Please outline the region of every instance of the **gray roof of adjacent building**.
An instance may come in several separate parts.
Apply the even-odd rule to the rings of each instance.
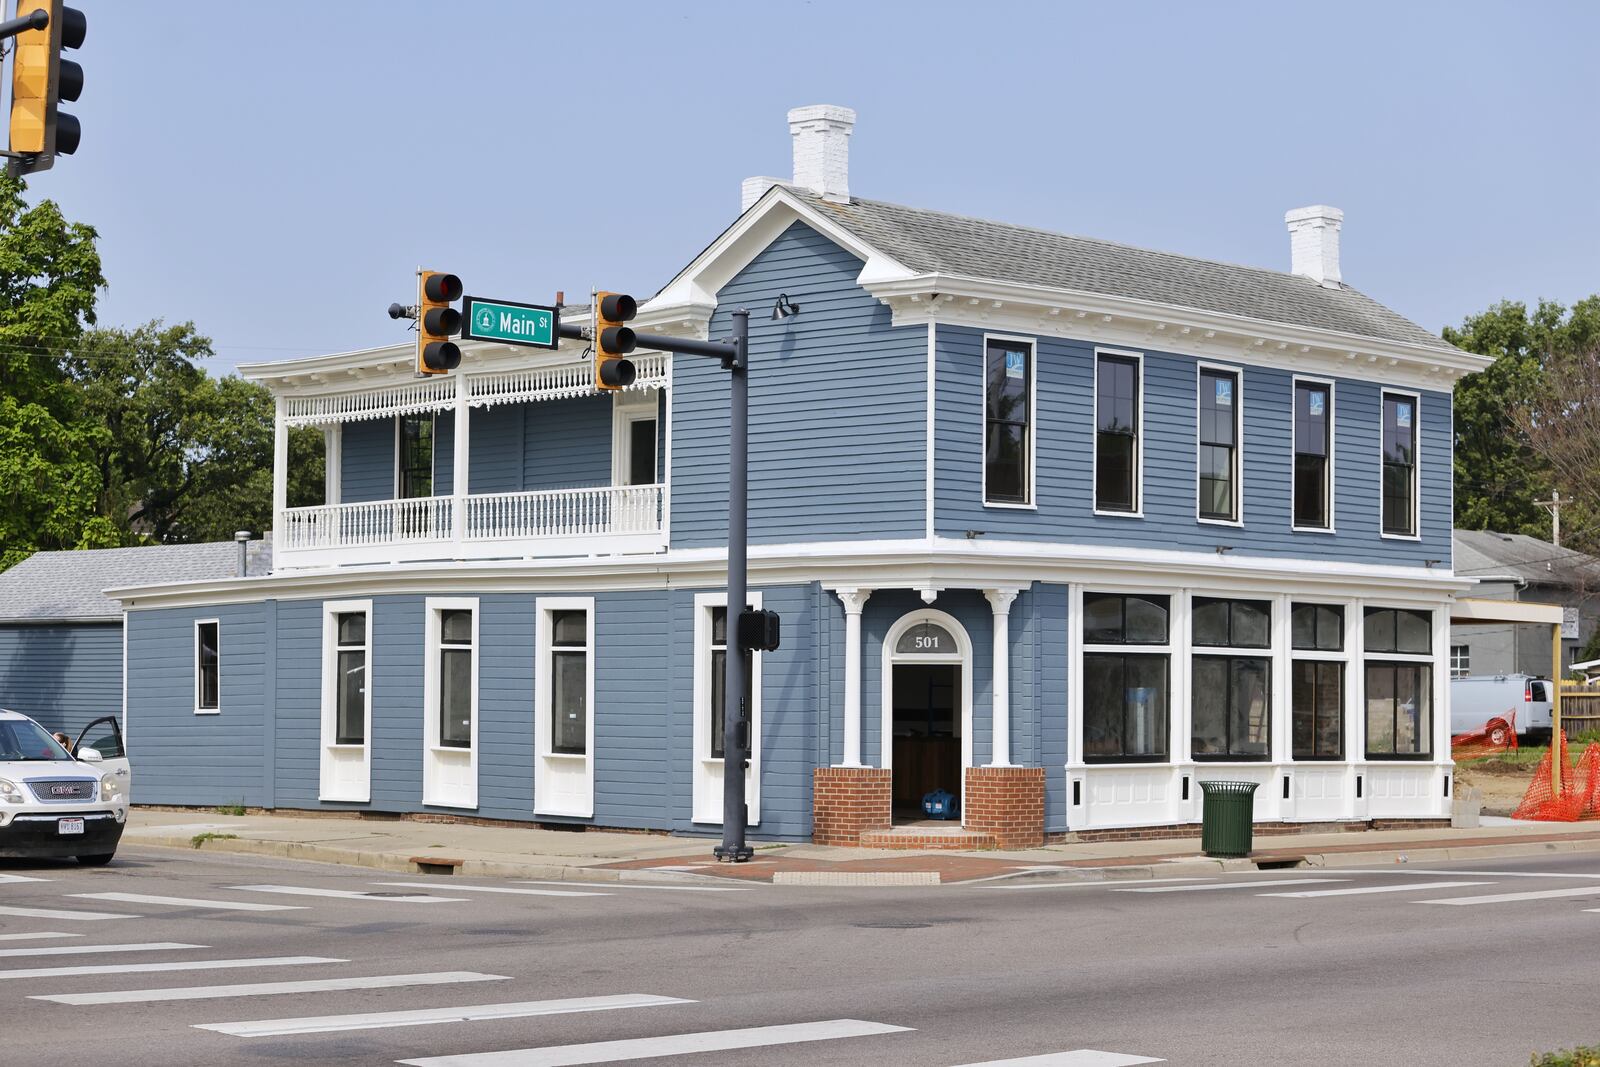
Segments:
[[[1445,352],[1459,351],[1437,336],[1347,285],[1326,286],[1310,278],[1290,273],[1144,249],[1114,242],[859,198],[841,204],[789,184],[782,188],[912,272],[937,273],[1124,298],[1300,327],[1345,333]]]
[[[38,552],[0,574],[0,623],[58,623],[72,621],[120,621],[122,604],[104,594],[105,589],[237,577],[238,546],[236,541],[108,549]],[[271,539],[249,541],[248,576],[261,576],[271,573]]]
[[[1566,548],[1526,535],[1456,529],[1453,533],[1453,570],[1456,575],[1481,579],[1512,578],[1534,584],[1593,590],[1600,589],[1600,558]]]

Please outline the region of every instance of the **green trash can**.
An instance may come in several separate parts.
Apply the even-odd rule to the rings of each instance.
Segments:
[[[1203,792],[1202,849],[1207,857],[1237,858],[1248,856],[1252,848],[1253,795],[1258,786],[1257,782],[1227,781],[1200,781],[1199,785]]]

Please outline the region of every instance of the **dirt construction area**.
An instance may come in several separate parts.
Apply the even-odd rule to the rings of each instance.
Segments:
[[[1520,803],[1527,791],[1537,767],[1537,763],[1514,763],[1492,758],[1456,763],[1456,789],[1474,788],[1480,791],[1484,815],[1510,816]]]

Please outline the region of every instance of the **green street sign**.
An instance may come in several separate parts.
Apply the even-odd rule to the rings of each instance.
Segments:
[[[488,341],[555,350],[558,346],[559,309],[555,307],[465,296],[463,307],[463,339]]]

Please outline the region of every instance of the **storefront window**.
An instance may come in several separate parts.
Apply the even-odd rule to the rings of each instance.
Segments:
[[[1170,657],[1164,647],[1168,641],[1170,598],[1160,595],[1090,594],[1084,596],[1084,642],[1083,681],[1084,757],[1087,762],[1160,762],[1169,756]],[[1124,646],[1146,646],[1137,652]]]

